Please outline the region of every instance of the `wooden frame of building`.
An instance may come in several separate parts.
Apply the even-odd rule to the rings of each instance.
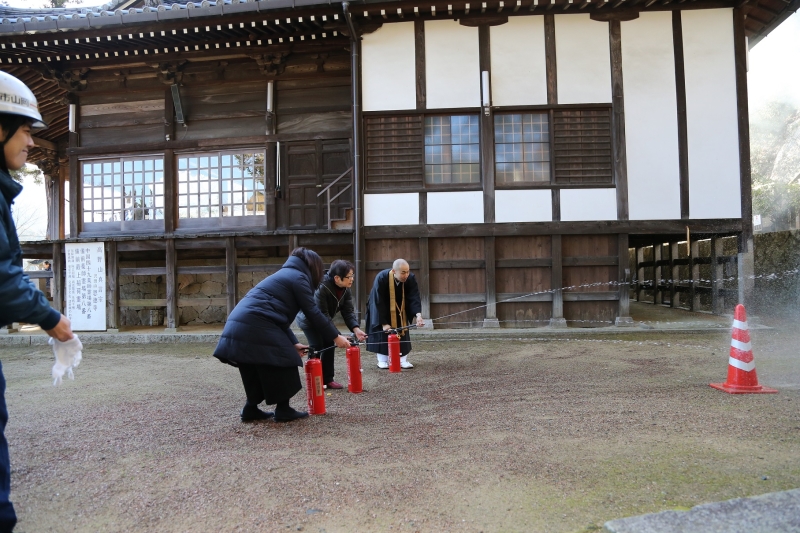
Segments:
[[[0,68],[20,77],[35,91],[50,128],[39,133],[30,159],[42,167],[48,183],[49,241],[24,244],[25,257],[54,258],[54,306],[63,308],[63,243],[89,240],[106,242],[109,328],[120,327],[123,310],[164,308],[168,329],[188,321],[181,309],[205,305],[229,314],[255,273],[273,272],[295,245],[310,246],[327,258],[352,257],[357,267],[357,302],[363,310],[366,291],[378,271],[403,256],[419,274],[424,314],[441,326],[486,325],[590,325],[629,322],[629,248],[680,240],[689,230],[693,239],[737,235],[740,266],[751,264],[752,236],[746,74],[747,37],[752,45],[782,21],[792,8],[779,1],[689,1],[521,0],[442,4],[401,1],[324,3],[314,0],[126,0],[102,8],[31,11],[0,7]],[[224,289],[213,295],[193,296],[182,276],[219,276]],[[153,293],[131,297],[120,285],[129,276],[152,276]]]

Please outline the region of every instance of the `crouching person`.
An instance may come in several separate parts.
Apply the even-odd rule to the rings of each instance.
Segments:
[[[356,317],[351,289],[354,278],[354,265],[346,260],[334,260],[315,293],[315,302],[322,314],[331,319],[338,313],[340,313],[348,329],[353,332],[358,341],[363,341],[367,336],[359,327],[359,322]],[[311,347],[316,351],[321,352],[323,382],[328,389],[343,389],[342,385],[334,381],[334,346],[333,342],[325,340],[301,311],[297,317],[297,324],[303,331]]]
[[[340,335],[330,320],[320,312],[314,301],[314,289],[318,286],[323,272],[322,261],[314,251],[302,247],[294,250],[281,269],[258,284],[240,301],[229,316],[213,355],[222,361],[238,368],[247,400],[241,414],[242,422],[250,422],[272,418],[278,422],[286,422],[309,416],[307,412],[294,410],[290,405],[290,399],[303,388],[297,367],[303,366],[302,358],[308,346],[301,344],[289,327],[301,310],[323,339],[343,348],[350,346],[348,340]],[[262,401],[269,405],[276,405],[274,413],[262,411],[258,406]]]

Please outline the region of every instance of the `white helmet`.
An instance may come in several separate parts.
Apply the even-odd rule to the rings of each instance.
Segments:
[[[42,128],[47,127],[43,120],[38,108],[38,104],[34,93],[19,79],[5,72],[0,71],[0,113],[18,115],[27,117],[33,120],[32,128]]]

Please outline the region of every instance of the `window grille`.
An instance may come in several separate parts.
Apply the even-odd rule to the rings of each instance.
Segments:
[[[549,122],[547,113],[533,113],[529,114],[498,114],[494,116],[495,166],[496,184],[509,184],[523,182],[550,182],[550,145]]]
[[[261,151],[238,151],[180,155],[177,159],[178,181],[178,217],[184,219],[201,218],[236,217],[261,215],[265,214],[265,153]]]
[[[83,209],[83,219],[85,223],[134,221],[143,220],[161,220],[164,216],[164,165],[162,157],[138,157],[113,159],[91,160],[81,162]]]
[[[480,157],[479,134],[479,120],[477,115],[455,115],[453,116],[431,116],[425,117],[424,139],[425,151],[425,184],[469,184],[480,183]]]

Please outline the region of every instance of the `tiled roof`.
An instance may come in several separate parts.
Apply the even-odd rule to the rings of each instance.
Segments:
[[[22,9],[0,6],[0,33],[22,33],[32,31],[46,31],[71,30],[120,24],[231,14],[236,13],[267,11],[306,6],[331,4],[329,0],[154,0],[150,6],[121,9],[116,7],[130,2],[119,0],[101,6],[80,8]]]

